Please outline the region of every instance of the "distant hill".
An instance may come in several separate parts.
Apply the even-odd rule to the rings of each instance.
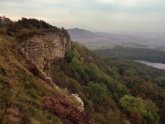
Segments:
[[[72,38],[72,39],[76,40],[83,39],[92,39],[90,38],[100,37],[95,33],[87,30],[76,28],[72,29],[68,29],[68,31],[70,34]]]
[[[119,42],[119,38],[121,37],[117,37],[120,35],[116,34],[112,34],[104,32],[92,32],[87,30],[76,28],[72,29],[68,29],[68,31],[71,36],[72,40],[73,40],[84,43],[85,41],[85,43],[90,42],[105,42],[116,43],[114,42],[119,43],[113,40],[117,39]]]
[[[90,32],[92,31],[76,28],[72,29],[68,29],[69,34],[70,34],[73,41],[77,41],[83,44],[89,48],[92,49],[98,49],[111,48],[115,46],[123,46],[137,48],[155,48],[163,50],[165,50],[165,35],[160,33],[133,33],[125,34],[119,33],[113,34],[115,33],[101,32]]]

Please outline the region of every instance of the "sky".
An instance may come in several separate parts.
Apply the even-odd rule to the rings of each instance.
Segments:
[[[71,28],[79,28],[86,29],[97,32],[154,32],[165,33],[165,0],[0,0],[0,16],[5,16],[10,18],[14,20],[18,20],[22,17],[33,18],[41,19],[53,25],[58,27]]]

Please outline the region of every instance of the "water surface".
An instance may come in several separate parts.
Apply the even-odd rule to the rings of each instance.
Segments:
[[[165,69],[165,64],[161,63],[156,63],[145,61],[138,60],[136,61],[147,65],[150,66],[160,69]]]

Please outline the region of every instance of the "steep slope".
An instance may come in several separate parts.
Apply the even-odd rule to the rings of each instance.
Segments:
[[[86,115],[84,111],[80,110],[80,104],[76,98],[71,94],[61,89],[54,84],[53,86],[47,83],[40,73],[37,72],[38,70],[35,65],[28,61],[25,55],[22,51],[23,46],[21,41],[17,36],[17,32],[24,34],[21,30],[17,30],[16,32],[11,32],[7,35],[6,29],[2,29],[0,35],[0,93],[1,91],[0,98],[0,123],[3,124],[60,124],[64,123],[65,124],[86,124],[87,120]],[[25,30],[33,30],[29,28]],[[33,68],[32,70],[29,68]]]
[[[44,66],[43,72],[52,79],[51,85],[47,81],[42,74],[33,59],[27,60],[27,56],[21,49],[25,48],[24,43],[26,43],[27,39],[31,39],[33,36],[40,35],[44,36],[43,33],[52,31],[58,34],[59,29],[40,21],[28,19],[22,19],[22,21],[15,22],[14,25],[3,27],[0,31],[0,93],[0,123],[5,124],[54,124],[124,124],[163,124],[165,116],[165,108],[164,104],[165,98],[165,84],[164,86],[165,78],[165,71],[156,69],[140,64],[126,60],[116,59],[108,59],[104,60],[95,55],[94,53],[78,43],[72,43],[71,49],[66,49],[64,59],[63,57],[55,58],[50,54],[50,62],[48,67],[45,62],[41,65]],[[41,54],[40,57],[42,61],[45,54]]]

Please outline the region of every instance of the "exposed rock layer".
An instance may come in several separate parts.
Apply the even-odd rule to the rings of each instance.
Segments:
[[[59,58],[63,58],[65,54],[66,49],[70,48],[71,46],[71,44],[70,39],[68,34],[62,30],[58,31],[60,32],[48,32],[41,34],[37,34],[30,38],[26,40],[23,51],[26,56],[27,60],[30,60],[38,69],[44,78],[50,82],[52,82],[51,79],[50,74],[46,74],[44,71],[44,69],[50,70],[50,65],[52,61]]]

